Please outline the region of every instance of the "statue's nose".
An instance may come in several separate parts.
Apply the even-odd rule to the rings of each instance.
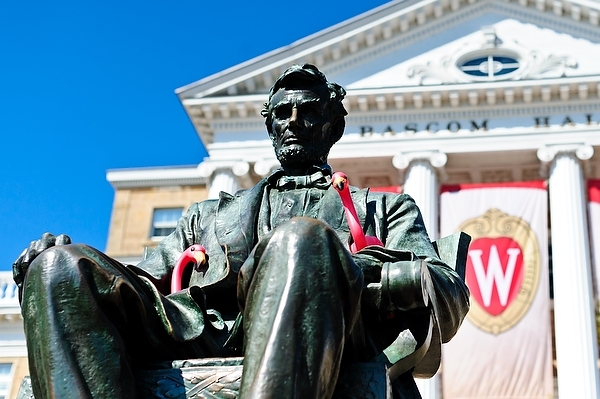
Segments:
[[[291,117],[290,115],[289,122],[290,124],[294,123],[294,124],[298,122],[298,111],[296,107],[293,107],[291,113]]]

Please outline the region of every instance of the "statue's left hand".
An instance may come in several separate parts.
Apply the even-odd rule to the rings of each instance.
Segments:
[[[12,266],[13,274],[13,278],[19,289],[21,289],[27,271],[31,263],[40,253],[49,248],[58,245],[66,245],[71,243],[71,240],[69,236],[63,234],[56,236],[50,233],[44,233],[40,239],[31,241],[29,247],[24,250],[13,264]]]

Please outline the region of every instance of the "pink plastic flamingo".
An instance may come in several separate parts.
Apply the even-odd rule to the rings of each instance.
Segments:
[[[351,250],[353,254],[368,246],[374,245],[383,247],[383,243],[376,236],[365,236],[356,211],[350,192],[347,176],[341,172],[337,172],[332,175],[332,184],[339,194],[344,207],[346,217],[354,243],[351,244]]]
[[[199,271],[207,262],[206,257],[206,250],[202,245],[196,244],[186,249],[178,260],[172,272],[171,287],[171,293],[172,293],[182,290],[183,278],[187,268],[191,265],[194,265],[194,268]]]

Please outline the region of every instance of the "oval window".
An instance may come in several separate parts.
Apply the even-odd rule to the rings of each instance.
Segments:
[[[512,57],[499,55],[490,55],[469,59],[460,63],[458,66],[461,71],[469,75],[482,78],[492,79],[501,77],[517,70],[520,65],[518,60]]]

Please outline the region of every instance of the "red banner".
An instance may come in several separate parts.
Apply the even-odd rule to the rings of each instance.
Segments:
[[[550,306],[548,270],[548,253],[547,193],[544,182],[535,182],[449,186],[442,187],[440,232],[442,237],[463,230],[473,238],[467,258],[466,281],[471,293],[471,309],[456,337],[443,348],[442,379],[444,399],[548,399],[553,393]]]
[[[592,261],[594,276],[594,292],[597,300],[600,300],[600,180],[588,180],[588,195],[589,203],[588,207],[590,234],[590,242]]]

